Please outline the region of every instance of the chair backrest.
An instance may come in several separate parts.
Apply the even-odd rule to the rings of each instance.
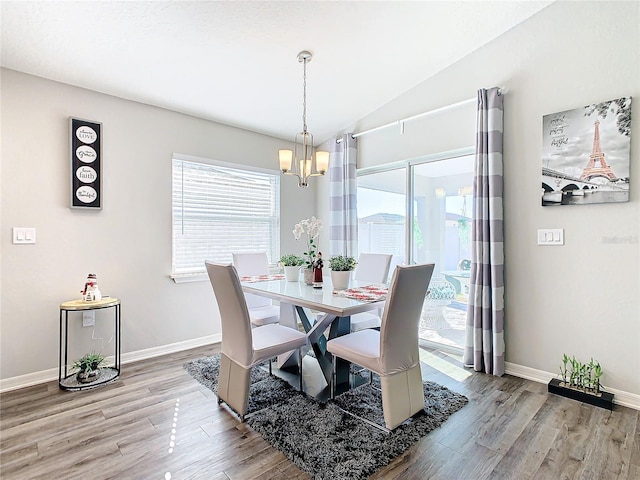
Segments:
[[[240,277],[247,276],[267,275],[269,271],[268,257],[266,252],[253,252],[251,253],[232,253],[233,263]]]
[[[382,370],[386,375],[411,368],[419,362],[418,340],[421,312],[430,281],[436,264],[419,264],[406,266],[398,265],[394,270],[382,318],[380,334],[380,353]]]
[[[214,292],[220,313],[222,332],[222,353],[243,366],[250,365],[253,353],[251,326],[248,310],[238,275],[234,266],[230,264],[226,265],[209,262],[205,262],[206,267]]]
[[[251,253],[232,253],[233,263],[236,268],[239,277],[265,275],[269,274],[269,268],[267,252],[253,252]],[[272,301],[264,297],[250,294],[246,294],[245,297],[249,308],[253,308],[271,305]]]
[[[354,277],[355,280],[375,283],[386,283],[389,271],[392,255],[382,254],[363,253],[359,255],[358,263],[355,270]]]

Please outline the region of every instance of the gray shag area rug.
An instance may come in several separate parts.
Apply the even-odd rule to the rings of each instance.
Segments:
[[[269,376],[267,372],[254,368],[252,372],[252,384],[250,394],[250,412],[254,412],[246,422],[274,447],[283,452],[290,460],[316,480],[363,480],[404,452],[422,437],[441,425],[454,413],[468,403],[468,398],[432,382],[424,381],[425,409],[389,433],[384,432],[345,412],[360,416],[384,427],[381,394],[377,377],[372,385],[367,384],[338,396],[334,401],[322,403],[297,391],[282,380]],[[184,368],[199,381],[216,392],[217,366],[219,355],[187,363]],[[264,389],[258,386],[265,381],[270,383]],[[254,391],[258,396],[252,410]]]

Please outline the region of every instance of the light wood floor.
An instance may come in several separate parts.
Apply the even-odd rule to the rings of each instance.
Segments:
[[[304,479],[310,478],[217,402],[214,394],[193,379],[181,368],[186,361],[218,352],[218,345],[124,365],[121,377],[114,383],[84,392],[63,392],[52,382],[0,395],[0,477],[4,480],[53,479],[205,479],[209,480]],[[638,411],[619,406],[612,412],[545,393],[547,386],[509,376],[499,378],[465,371],[454,357],[430,351],[422,351],[424,377],[468,396],[470,403],[388,466],[373,474],[372,479],[555,479],[640,479],[640,418]]]

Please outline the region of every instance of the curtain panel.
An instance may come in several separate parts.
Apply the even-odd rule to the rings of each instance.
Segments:
[[[503,97],[498,88],[478,90],[476,145],[473,190],[474,205],[472,219],[472,246],[469,302],[467,314],[465,347],[463,359],[463,364],[476,370],[499,376],[503,375],[505,367],[504,320],[504,279],[503,190]]]
[[[329,173],[330,179],[330,229],[329,233],[330,247],[330,255],[338,255],[355,256],[357,252],[357,187],[356,174],[357,140],[349,133],[342,136],[341,142],[333,141],[332,144]]]

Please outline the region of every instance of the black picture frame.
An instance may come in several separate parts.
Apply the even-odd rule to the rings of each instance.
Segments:
[[[70,149],[71,169],[70,208],[102,210],[102,123],[70,117]]]

